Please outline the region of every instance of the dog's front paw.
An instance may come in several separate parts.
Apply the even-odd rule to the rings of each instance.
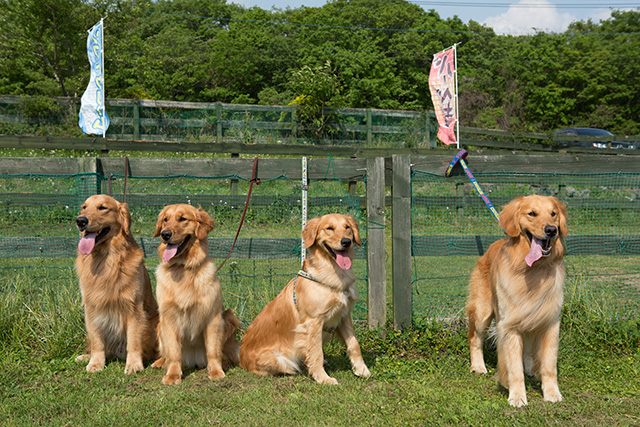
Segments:
[[[511,406],[519,408],[520,407],[525,406],[528,404],[526,394],[527,393],[511,392],[509,394],[508,402]]]
[[[208,374],[208,378],[212,380],[217,380],[221,379],[225,377],[225,373],[223,372],[225,371],[212,369],[213,370],[210,370]]]
[[[472,373],[481,374],[486,374],[487,372],[486,366],[485,366],[483,362],[482,364],[472,364],[470,370]]]
[[[546,386],[545,388],[544,384],[542,388],[543,390],[543,400],[547,402],[559,402],[563,400],[563,398],[556,384],[552,385],[554,386]]]
[[[175,374],[167,374],[162,378],[162,383],[165,385],[177,385],[181,383],[181,375]]]
[[[366,378],[368,378],[372,375],[366,365],[362,364],[362,365],[358,367],[353,369],[354,374],[359,377]]]
[[[104,369],[104,362],[100,363],[101,362],[90,362],[87,366],[86,368],[87,372],[92,373],[98,372]]]
[[[141,361],[137,361],[135,362],[130,362],[126,364],[125,368],[124,373],[129,375],[134,374],[138,372],[140,372],[144,370],[144,366],[142,362]]]
[[[90,359],[90,354],[84,354],[77,356],[74,360],[79,363],[84,362],[88,362]]]
[[[338,381],[334,378],[332,377],[328,377],[321,381],[318,381],[322,384],[337,385],[338,385]]]

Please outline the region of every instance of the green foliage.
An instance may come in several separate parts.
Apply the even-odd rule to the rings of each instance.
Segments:
[[[636,59],[640,46],[640,11],[612,11],[611,17],[594,24],[591,20],[574,22],[564,34],[536,34],[532,36],[500,36],[474,20],[464,24],[458,17],[443,19],[435,12],[403,0],[333,0],[322,6],[264,10],[256,7],[248,8],[228,1],[176,0],[104,0],[89,3],[79,0],[52,0],[44,8],[40,0],[17,0],[0,4],[0,94],[79,97],[88,83],[89,69],[86,53],[86,31],[105,15],[105,80],[108,98],[133,97],[168,100],[237,103],[286,104],[296,97],[306,103],[302,115],[312,135],[329,134],[330,125],[320,106],[387,109],[432,110],[428,76],[433,54],[458,42],[459,91],[461,124],[469,126],[490,126],[504,130],[548,132],[566,126],[602,127],[618,134],[640,134],[640,96],[637,90],[640,64]],[[319,97],[306,92],[310,89],[325,94]],[[306,80],[303,92],[299,86],[309,76],[318,80]]]
[[[325,108],[342,104],[339,78],[335,74],[329,61],[323,66],[312,67],[306,66],[292,73],[291,84],[293,92],[300,94],[290,103],[298,106],[297,111],[298,121],[305,131],[305,136],[309,136],[313,139],[318,140],[325,136],[330,136],[335,128],[331,126],[337,115],[333,112]]]

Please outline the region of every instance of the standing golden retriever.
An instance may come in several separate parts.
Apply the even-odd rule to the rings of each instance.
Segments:
[[[240,322],[230,309],[223,311],[222,293],[213,259],[208,254],[207,234],[214,228],[213,220],[203,209],[184,204],[166,206],[159,215],[154,237],[161,236],[162,240],[158,252],[162,261],[156,270],[157,286],[156,292],[159,306],[160,320],[158,331],[160,346],[160,358],[152,366],[156,368],[167,367],[162,383],[169,385],[179,384],[182,379],[182,367],[199,368],[207,367],[209,379],[219,379],[225,377],[224,369],[238,364],[239,344],[236,339],[236,330]]]
[[[327,374],[323,365],[323,343],[329,340],[335,333],[346,345],[353,371],[358,376],[369,377],[370,373],[362,357],[359,344],[355,336],[350,313],[357,300],[355,277],[351,269],[354,254],[353,243],[360,245],[359,230],[353,218],[338,214],[329,214],[309,221],[302,233],[308,255],[298,276],[289,282],[279,295],[267,305],[248,328],[242,340],[240,351],[240,367],[260,375],[294,374],[300,371],[302,362],[310,374],[318,383],[337,384],[336,380]]]
[[[87,372],[101,371],[105,364],[105,358],[114,356],[126,360],[125,373],[130,374],[143,370],[143,360],[151,360],[156,357],[156,329],[158,321],[158,308],[153,295],[148,273],[144,265],[142,252],[131,233],[131,217],[127,204],[118,202],[108,195],[93,195],[85,201],[76,220],[77,227],[82,233],[75,265],[79,280],[85,314],[85,321],[90,353],[78,356],[77,361],[88,361]]]
[[[496,320],[498,364],[497,379],[509,391],[508,402],[517,408],[527,404],[524,377],[525,372],[541,379],[544,401],[558,402],[563,400],[557,384],[557,357],[559,342],[559,327],[565,277],[565,267],[563,258],[566,252],[563,239],[567,234],[567,214],[565,206],[555,198],[534,195],[515,199],[505,206],[500,215],[500,223],[508,236],[491,245],[486,253],[479,259],[471,276],[468,301],[469,339],[471,362],[471,371],[479,374],[487,372],[483,357],[483,342],[485,333],[492,319]]]

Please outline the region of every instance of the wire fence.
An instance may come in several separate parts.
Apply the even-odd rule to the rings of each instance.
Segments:
[[[640,314],[640,173],[567,174],[555,173],[523,173],[501,172],[475,174],[483,189],[498,210],[516,196],[536,194],[557,197],[567,204],[569,233],[567,239],[565,302],[579,298],[588,301],[605,314],[618,317],[636,316]],[[491,243],[505,235],[496,220],[464,175],[447,178],[415,169],[412,174],[412,195],[413,315],[415,319],[440,319],[455,320],[464,317],[469,278],[478,256],[483,254]]]
[[[112,175],[108,177],[93,173],[65,175],[0,175],[0,291],[21,281],[34,293],[51,287],[78,286],[73,266],[79,237],[75,222],[80,206],[87,197],[97,192],[110,194],[118,200],[128,202],[132,217],[132,232],[145,254],[145,262],[155,287],[155,269],[158,264],[157,248],[160,238],[152,238],[159,212],[166,204],[185,203],[204,208],[215,220],[215,228],[209,235],[210,254],[219,266],[229,253],[245,204],[250,177],[234,176],[182,176],[151,177]],[[300,269],[301,243],[301,183],[282,176],[255,184],[242,230],[228,260],[218,274],[221,279],[225,306],[233,308],[246,326]],[[347,191],[346,184],[336,178],[310,183],[309,192],[308,218],[334,212],[350,215],[357,219],[366,242],[366,224],[361,219],[359,197]],[[357,247],[354,268],[360,300],[354,312],[354,319],[366,319],[367,295],[366,277],[367,269],[364,247]]]

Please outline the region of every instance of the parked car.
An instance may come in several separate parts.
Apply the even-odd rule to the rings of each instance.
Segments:
[[[614,136],[612,133],[606,130],[594,128],[585,128],[577,127],[575,128],[570,128],[558,130],[554,132],[554,135],[556,142],[564,146],[575,146],[601,148],[608,148],[610,143],[610,148],[616,149],[620,148],[627,149],[632,149],[636,148],[636,144],[630,142],[614,141],[609,141],[605,140],[601,141],[562,141],[559,137],[566,136]]]

